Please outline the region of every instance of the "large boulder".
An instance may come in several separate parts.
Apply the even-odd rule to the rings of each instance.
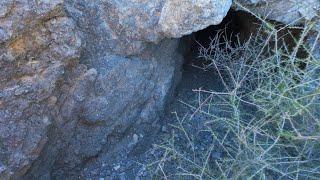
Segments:
[[[53,166],[67,171],[112,147],[108,139],[109,134],[124,138],[128,128],[145,124],[151,124],[159,118],[179,78],[182,56],[178,50],[179,40],[169,40],[170,37],[180,37],[214,24],[218,24],[226,14],[231,4],[231,0],[187,0],[183,1],[167,0],[101,0],[6,0],[0,2],[0,179],[19,179],[23,177],[30,179],[48,179]]]
[[[104,48],[114,53],[127,56],[141,53],[143,49],[147,47],[149,42],[156,43],[165,38],[173,37],[178,38],[191,33],[205,28],[210,25],[219,24],[227,13],[231,5],[232,0],[154,0],[105,0],[101,1],[95,0],[72,0],[68,3],[67,8],[70,13],[79,23],[83,30],[87,29],[91,31],[90,35],[94,38],[95,44],[100,46],[94,49]]]
[[[69,171],[79,167],[90,159],[115,148],[114,139],[122,139],[127,137],[127,132],[134,127],[141,130],[152,129],[152,124],[158,120],[171,96],[179,78],[182,59],[179,40],[169,38],[178,38],[221,22],[231,6],[232,0],[49,0],[1,0],[0,5],[0,179],[49,179],[53,167],[56,174],[66,175]],[[294,22],[302,23],[296,19],[319,19],[319,0],[274,0],[270,1],[260,0],[239,0],[245,7],[254,13],[266,15],[271,19],[287,24]]]
[[[25,174],[30,167],[34,160],[38,158],[49,138],[48,129],[59,120],[59,107],[58,103],[63,90],[61,88],[62,85],[69,86],[66,78],[70,77],[68,73],[78,65],[74,60],[80,56],[81,43],[80,33],[75,30],[75,22],[70,18],[66,17],[65,13],[62,7],[63,0],[45,1],[37,1],[38,5],[33,1],[9,1],[0,2],[0,77],[0,179],[15,179]]]
[[[162,9],[160,19],[158,24],[161,32],[165,34],[166,36],[178,38],[184,35],[190,34],[197,31],[201,30],[211,25],[215,25],[220,23],[226,15],[230,8],[232,1],[230,0],[219,0],[221,1],[213,0],[167,0],[164,5]]]

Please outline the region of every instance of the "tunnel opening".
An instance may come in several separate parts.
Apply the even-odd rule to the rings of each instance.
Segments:
[[[250,36],[256,33],[259,26],[259,21],[255,17],[248,13],[243,11],[236,11],[231,9],[221,23],[217,25],[212,25],[202,30],[195,32],[188,36],[182,38],[182,43],[190,48],[184,54],[184,62],[182,68],[182,78],[176,89],[176,97],[173,103],[167,110],[170,115],[172,111],[179,111],[179,107],[181,107],[181,101],[196,99],[197,93],[193,93],[198,89],[201,89],[209,91],[223,91],[224,86],[215,69],[213,68],[207,68],[210,63],[204,58],[200,56],[200,49],[206,49],[210,47],[211,40],[218,35],[222,43],[227,37],[231,43],[231,45],[244,42],[250,38]],[[181,113],[185,113],[183,109]]]
[[[237,11],[230,9],[228,13],[221,23],[217,25],[212,25],[202,30],[195,32],[189,36],[192,38],[190,50],[186,55],[185,53],[186,64],[190,63],[199,56],[199,49],[201,46],[205,48],[209,48],[210,44],[213,39],[219,32],[219,37],[221,42],[225,41],[224,37],[231,41],[232,45],[236,44],[239,40],[241,44],[242,43],[249,39],[251,35],[257,33],[259,26],[259,20],[250,14],[246,12],[242,11]],[[194,60],[193,63],[197,63]],[[201,64],[196,64],[199,65]]]
[[[213,69],[207,68],[208,64],[211,64],[206,59],[200,56],[200,49],[208,49],[212,40],[218,35],[219,35],[220,40],[218,41],[222,42],[226,40],[223,38],[228,38],[232,45],[238,43],[242,43],[249,39],[251,35],[253,35],[256,33],[259,26],[259,21],[255,17],[248,13],[243,11],[236,11],[231,9],[221,23],[217,25],[212,25],[202,30],[195,32],[188,36],[190,45],[189,46],[190,49],[184,55],[183,73],[181,82],[178,88],[183,89],[198,89],[200,88],[210,90],[221,91],[223,88],[216,71]]]
[[[202,30],[193,33],[186,37],[187,41],[182,38],[182,43],[188,43],[189,50],[184,53],[184,62],[182,68],[182,78],[177,88],[177,99],[193,99],[189,97],[191,93],[200,88],[209,91],[223,91],[225,88],[221,78],[218,74],[217,69],[209,66],[212,61],[209,61],[201,55],[201,51],[211,49],[213,40],[218,37],[219,46],[225,46],[227,40],[229,45],[236,49],[255,38],[257,39],[252,45],[257,45],[260,43],[264,43],[269,38],[267,33],[270,33],[263,24],[264,23],[248,12],[239,10],[230,9],[228,13],[220,24],[216,25],[212,25]],[[272,37],[265,46],[267,46],[262,54],[270,54],[277,45],[279,49],[285,49],[287,54],[293,53],[297,44],[297,39],[302,35],[303,31],[301,28],[288,28],[287,25],[271,20],[265,20],[265,23],[269,22],[274,25],[274,28],[277,29],[277,37]],[[301,47],[297,49],[296,56],[301,59],[306,58],[309,54]],[[299,64],[295,64],[301,69],[305,69],[307,63],[303,62],[299,62]],[[286,63],[280,61],[281,66],[286,66]],[[185,94],[186,97],[181,97],[181,94]],[[246,56],[246,54],[238,54],[241,56]],[[231,54],[235,52],[227,52]],[[227,79],[231,77],[223,77]]]

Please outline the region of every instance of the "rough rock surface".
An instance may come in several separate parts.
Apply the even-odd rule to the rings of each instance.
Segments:
[[[159,22],[160,30],[165,34],[170,37],[175,37],[177,38],[205,28],[211,25],[219,24],[223,19],[228,11],[232,3],[232,0],[222,0],[218,1],[214,0],[167,0],[164,5]]]
[[[152,124],[156,121],[163,110],[164,106],[171,95],[175,82],[180,75],[178,63],[182,63],[182,56],[175,52],[179,40],[161,42],[159,46],[150,47],[150,58],[144,59],[139,59],[135,58],[129,59],[113,55],[108,55],[94,61],[94,65],[99,73],[94,84],[90,90],[91,94],[82,101],[76,103],[83,104],[82,109],[79,113],[80,118],[79,122],[76,126],[74,136],[70,141],[69,145],[64,151],[67,155],[59,158],[55,165],[54,176],[58,179],[71,176],[82,169],[83,163],[86,159],[94,159],[101,155],[108,156],[111,160],[113,155],[106,153],[115,149],[122,150],[132,141],[129,131],[134,126],[142,136],[146,130],[152,130]],[[120,149],[117,145],[126,140],[129,143],[122,143]]]
[[[251,10],[252,12],[260,15],[269,19],[284,23],[285,24],[289,24],[293,25],[301,23],[305,20],[315,20],[317,23],[316,30],[320,30],[320,0],[237,0],[240,4]],[[241,9],[243,8],[238,8]]]
[[[116,152],[125,144],[129,146],[136,143],[143,136],[143,131],[152,131],[170,97],[179,78],[182,58],[178,39],[169,39],[178,38],[211,25],[220,23],[231,6],[231,0],[32,0],[1,0],[0,5],[0,179],[48,179],[52,177],[71,177],[72,173],[81,171],[90,161],[102,156],[112,156],[108,152]],[[300,1],[296,0],[288,1],[272,0],[266,5],[266,1],[252,0],[247,4],[255,11],[263,13],[262,9],[273,10],[269,18],[287,23],[299,16],[309,19],[317,18],[319,5],[317,0]],[[133,129],[142,134],[132,134]],[[295,2],[300,2],[298,8]]]
[[[32,1],[10,1],[1,1],[0,6],[1,17],[0,22],[0,105],[0,179],[18,178],[27,172],[32,163],[39,155],[48,141],[48,136],[47,132],[51,125],[61,121],[65,121],[65,119],[60,119],[58,114],[59,108],[58,103],[63,92],[62,85],[68,86],[67,78],[72,78],[69,72],[77,66],[74,60],[80,56],[80,52],[81,42],[80,33],[76,31],[74,21],[66,16],[61,6],[62,0],[48,1],[38,1],[39,5]]]
[[[70,15],[77,19],[82,29],[89,29],[94,27],[91,36],[99,36],[99,38],[94,37],[100,47],[117,54],[124,55],[133,55],[141,53],[146,46],[148,42],[156,43],[165,38],[173,37],[178,38],[204,28],[213,24],[219,24],[227,13],[231,5],[232,0],[154,0],[105,0],[101,1],[95,0],[71,0],[66,4]],[[96,47],[94,49],[100,49]]]
[[[0,2],[0,140],[0,179],[18,179],[22,177],[29,179],[50,179],[52,167],[57,176],[78,168],[84,163],[102,153],[114,148],[117,144],[116,138],[123,139],[131,127],[140,127],[142,132],[158,119],[171,94],[180,73],[179,71],[182,58],[178,49],[179,40],[165,40],[165,38],[178,37],[220,22],[226,14],[232,1],[195,0],[181,1],[181,7],[197,9],[189,14],[182,8],[176,10],[177,1],[167,0],[150,1],[146,0],[79,0],[8,0]]]

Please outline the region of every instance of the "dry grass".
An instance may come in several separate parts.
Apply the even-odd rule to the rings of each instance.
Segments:
[[[316,34],[313,42],[307,41],[314,23],[308,22],[301,28],[299,37],[293,36],[288,30],[285,36],[294,40],[293,45],[288,44],[284,39],[283,30],[293,28],[289,26],[276,26],[259,17],[261,21],[261,26],[257,33],[249,38],[246,42],[232,41],[224,35],[224,30],[220,31],[212,40],[209,48],[200,47],[199,56],[207,62],[205,68],[210,68],[216,71],[224,86],[224,91],[218,92],[209,91],[200,89],[195,91],[202,94],[204,98],[199,100],[198,106],[188,105],[195,112],[189,116],[177,117],[176,123],[172,125],[174,130],[169,138],[165,139],[162,144],[155,145],[155,149],[163,156],[150,164],[155,179],[320,179],[320,59],[316,59],[313,53],[319,40],[320,34]],[[210,117],[208,121],[204,122],[200,129],[193,129],[188,126],[194,122],[193,116],[200,114]],[[210,137],[204,141],[203,137]]]

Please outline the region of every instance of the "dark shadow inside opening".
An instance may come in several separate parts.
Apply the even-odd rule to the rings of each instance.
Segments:
[[[251,34],[255,33],[258,27],[258,20],[250,14],[243,11],[238,11],[230,10],[227,15],[222,22],[218,25],[214,25],[210,26],[203,30],[201,30],[190,35],[190,50],[184,55],[185,61],[183,67],[183,72],[182,79],[178,87],[177,91],[185,91],[183,90],[189,91],[193,89],[198,89],[200,88],[208,90],[221,91],[223,87],[215,71],[208,69],[204,70],[202,68],[206,62],[203,59],[199,58],[199,50],[200,46],[208,48],[212,38],[216,36],[218,32],[224,31],[223,35],[231,39],[231,41],[238,41],[237,35],[240,41],[242,42],[249,38]]]

